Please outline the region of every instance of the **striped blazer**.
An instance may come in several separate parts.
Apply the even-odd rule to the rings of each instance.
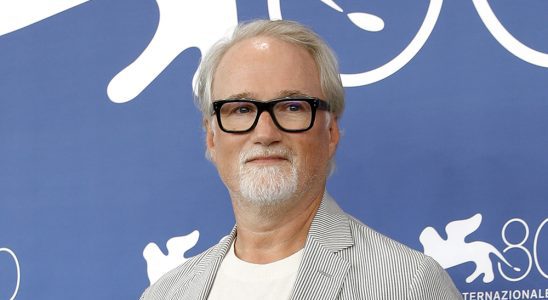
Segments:
[[[449,276],[433,259],[424,255],[378,233],[342,211],[331,197],[326,192],[318,211],[311,225],[297,277],[290,299],[415,299],[419,300],[437,299],[450,300],[462,298]],[[217,245],[190,259],[165,275],[143,293],[141,300],[187,300],[207,299],[220,264],[228,251],[236,233],[235,227],[229,236],[222,239]]]

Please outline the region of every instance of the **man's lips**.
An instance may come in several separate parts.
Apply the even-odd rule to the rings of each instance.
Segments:
[[[246,159],[246,163],[252,162],[255,163],[269,163],[274,162],[287,161],[288,159],[284,157],[280,156],[260,156],[258,157],[254,157],[247,160]]]

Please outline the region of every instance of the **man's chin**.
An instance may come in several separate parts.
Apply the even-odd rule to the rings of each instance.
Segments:
[[[273,164],[261,164],[247,163],[241,166],[240,173],[240,190],[242,197],[246,199],[251,204],[262,206],[275,206],[286,202],[291,199],[296,190],[297,184],[297,175],[291,164],[286,160]]]
[[[285,176],[283,175],[273,176],[270,174],[257,174],[252,178],[248,178],[248,180],[240,185],[240,191],[242,195],[248,202],[260,205],[268,206],[277,205],[286,202],[291,199],[296,189],[295,183],[287,181],[289,174]]]

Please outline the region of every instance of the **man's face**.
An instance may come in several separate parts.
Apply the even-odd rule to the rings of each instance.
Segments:
[[[337,121],[330,113],[318,109],[313,127],[308,131],[297,133],[285,132],[277,128],[268,112],[262,112],[257,125],[251,132],[237,134],[223,132],[213,118],[206,119],[207,139],[207,147],[221,177],[233,196],[256,202],[270,203],[303,196],[308,192],[317,192],[324,189],[330,160],[334,154],[339,136]],[[241,41],[229,49],[222,59],[214,75],[213,100],[232,98],[251,98],[262,101],[289,96],[310,96],[326,100],[321,90],[319,74],[312,56],[303,48],[269,37],[257,37]]]

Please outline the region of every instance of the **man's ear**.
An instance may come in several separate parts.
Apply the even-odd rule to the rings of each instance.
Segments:
[[[330,136],[329,147],[329,154],[331,158],[333,157],[337,148],[339,142],[340,136],[340,131],[338,125],[338,118],[334,115],[332,113],[331,117],[330,115],[331,119],[329,122],[329,132]]]
[[[215,163],[215,152],[214,135],[213,128],[214,124],[212,119],[204,118],[203,121],[203,126],[206,132],[206,155],[208,159]]]

